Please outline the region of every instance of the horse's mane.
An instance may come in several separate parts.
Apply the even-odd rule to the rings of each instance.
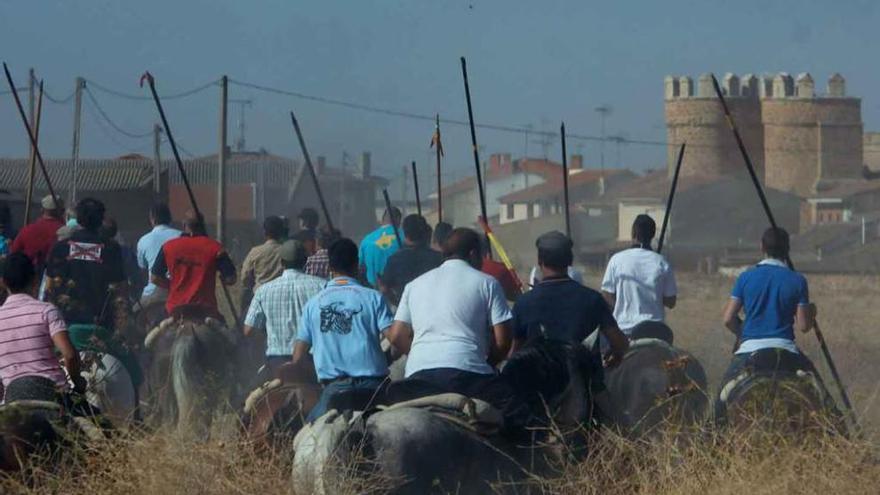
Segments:
[[[570,370],[574,369],[586,377],[591,367],[589,350],[580,345],[575,345],[562,341],[537,338],[515,353],[504,366],[502,373],[514,387],[531,401],[536,399],[550,402],[565,391],[571,379]]]

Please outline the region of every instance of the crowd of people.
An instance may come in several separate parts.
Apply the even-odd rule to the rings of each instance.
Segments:
[[[671,264],[651,247],[657,228],[650,216],[638,215],[632,227],[633,245],[611,257],[599,290],[586,287],[575,269],[573,240],[559,232],[548,232],[535,240],[537,265],[524,292],[511,268],[493,260],[486,236],[470,228],[440,223],[433,227],[420,215],[403,216],[396,207],[385,210],[380,226],[356,243],[338,231],[320,226],[318,212],[308,207],[298,214],[299,229],[291,233],[285,220],[272,215],[263,222],[264,242],[250,249],[239,271],[221,243],[208,236],[203,217],[190,212],[177,230],[167,204],[156,204],[148,213],[151,228],[130,251],[117,240],[116,226],[98,199],[81,199],[66,222],[64,205],[50,196],[43,199],[41,217],[15,233],[6,208],[0,208],[0,255],[3,259],[2,292],[7,295],[0,309],[0,373],[7,400],[54,397],[61,399],[84,388],[76,348],[67,334],[72,326],[91,326],[113,330],[126,306],[137,312],[160,306],[165,316],[223,318],[216,296],[217,284],[234,285],[240,278],[242,321],[227,323],[242,328],[243,337],[264,341],[266,366],[277,376],[286,368],[304,370],[323,387],[322,397],[307,418],[314,421],[332,406],[334,397],[348,393],[372,399],[387,386],[390,358],[407,355],[403,390],[452,392],[482,399],[498,408],[512,425],[526,421],[515,383],[507,383],[497,370],[506,359],[538,338],[580,345],[594,330],[601,332],[591,376],[596,401],[602,403],[602,369],[621,362],[632,338],[651,337],[672,342],[672,331],[664,324],[666,310],[676,306],[677,286]],[[809,331],[815,318],[805,278],[787,267],[789,236],[783,229],[769,229],[761,241],[766,260],[738,277],[723,319],[740,340],[728,376],[742,367],[743,357],[760,349],[776,348],[807,361],[794,343],[794,329]],[[383,339],[390,344],[390,351],[383,350]]]

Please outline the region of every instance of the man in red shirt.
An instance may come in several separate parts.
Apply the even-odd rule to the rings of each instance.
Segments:
[[[483,258],[480,270],[484,273],[493,277],[499,282],[504,292],[505,298],[510,301],[515,301],[522,292],[519,286],[508,268],[502,263],[491,258],[491,246],[487,237],[482,236],[481,247],[483,251]]]
[[[236,282],[236,270],[231,258],[220,243],[208,237],[202,217],[190,214],[184,222],[184,236],[170,240],[163,245],[151,270],[151,281],[157,285],[168,289],[166,308],[169,315],[175,315],[175,310],[187,308],[198,309],[214,317],[221,319],[216,298],[216,279],[219,272],[222,284],[231,285]]]
[[[34,222],[22,228],[12,245],[11,252],[22,252],[33,262],[39,273],[44,266],[50,250],[57,240],[56,233],[64,224],[63,220],[64,206],[59,198],[58,205],[50,194],[41,200],[42,216]]]

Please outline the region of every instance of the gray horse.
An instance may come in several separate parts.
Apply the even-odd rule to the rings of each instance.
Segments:
[[[153,396],[156,407],[153,415],[155,422],[167,424],[175,423],[179,433],[204,439],[208,436],[214,415],[223,407],[231,405],[236,389],[235,374],[237,359],[236,338],[224,324],[214,319],[169,318],[152,330],[145,340],[145,347],[153,352],[153,364],[150,371]]]
[[[359,480],[369,480],[361,491],[404,494],[447,493],[486,493],[494,489],[503,491],[514,490],[534,473],[547,473],[559,458],[563,438],[558,433],[579,430],[591,414],[588,385],[589,379],[584,373],[593,366],[587,348],[542,340],[511,357],[501,374],[516,385],[531,413],[533,424],[546,427],[539,430],[497,430],[501,414],[480,401],[453,394],[425,398],[354,416],[331,412],[300,432],[296,439],[293,483],[297,491],[339,492],[339,484],[349,485]],[[456,415],[453,410],[470,412]]]

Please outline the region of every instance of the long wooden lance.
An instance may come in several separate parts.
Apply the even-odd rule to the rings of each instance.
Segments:
[[[24,226],[30,223],[31,206],[33,199],[34,184],[36,172],[36,155],[32,147],[29,159],[28,181],[25,201],[24,220]],[[36,140],[39,141],[40,128],[42,105],[44,92],[43,89],[43,81],[41,80],[39,86],[39,93],[36,107],[33,131],[35,135]]]
[[[147,81],[152,97],[158,111],[166,135],[174,156],[177,167],[183,181],[189,197],[192,209],[197,218],[204,222],[204,217],[200,210],[184,167],[171,129],[167,119],[159,96],[156,90],[154,77],[149,72],[145,72],[140,79],[140,85],[143,86],[144,81]],[[222,290],[235,322],[237,325],[239,322],[239,314],[232,299],[227,286],[221,282]]]
[[[38,146],[37,140],[29,123],[20,98],[17,89],[14,84],[13,79],[6,63],[4,61],[3,67],[7,81],[14,98],[21,119],[29,138],[34,154],[36,157],[48,189],[53,201],[56,205],[60,204],[58,197],[53,186]]]
[[[473,115],[471,96],[469,86],[466,63],[465,57],[461,57],[461,63],[468,113],[469,123],[475,166],[481,213],[483,220],[488,218],[484,191],[482,174],[480,165],[479,152],[478,148]]]
[[[713,86],[726,118],[728,124],[734,136],[744,161],[768,219],[773,228],[778,228],[777,224],[771,210],[762,186],[759,181],[752,162],[748,154],[717,79],[713,73],[712,78]],[[843,404],[850,419],[857,430],[859,429],[857,419],[846,389],[840,377],[836,366],[818,323],[813,327],[822,353],[833,379],[840,393]],[[789,255],[785,261],[793,271],[794,265]]]
[[[565,124],[563,122],[560,127],[562,155],[563,181],[564,208],[565,224],[565,230],[566,234],[571,240],[570,210],[569,199],[569,177],[567,160]]]
[[[508,271],[512,278],[520,295],[524,292],[524,286],[515,269],[513,264],[502,245],[484,218],[479,218],[479,224],[483,229],[489,241],[491,247],[497,251],[502,263]]]
[[[438,222],[443,222],[442,193],[441,157],[443,154],[440,129],[440,119],[439,114],[436,114],[435,134],[432,140],[432,146],[435,146],[436,150],[436,167],[437,181],[436,185],[437,191],[437,204]]]
[[[420,199],[419,185],[417,171],[416,162],[412,160],[411,164],[413,180],[414,184],[415,196],[417,208],[417,212],[419,216],[422,216],[422,211]]]
[[[293,111],[290,114],[292,123],[301,148],[303,153],[305,162],[317,194],[321,208],[325,218],[325,222],[330,231],[334,230],[333,224],[315,171],[309,154],[298,122]]]
[[[387,189],[383,189],[383,194],[386,207],[386,213],[391,224],[399,247],[403,248],[403,245],[399,231],[397,226],[394,220],[394,216],[391,203]]]
[[[683,160],[684,153],[686,147],[686,143],[682,143],[679,149],[676,165],[674,172],[669,194],[667,200],[666,208],[657,247],[657,253],[661,253],[664,243],[671,215],[674,198],[676,192]]]

